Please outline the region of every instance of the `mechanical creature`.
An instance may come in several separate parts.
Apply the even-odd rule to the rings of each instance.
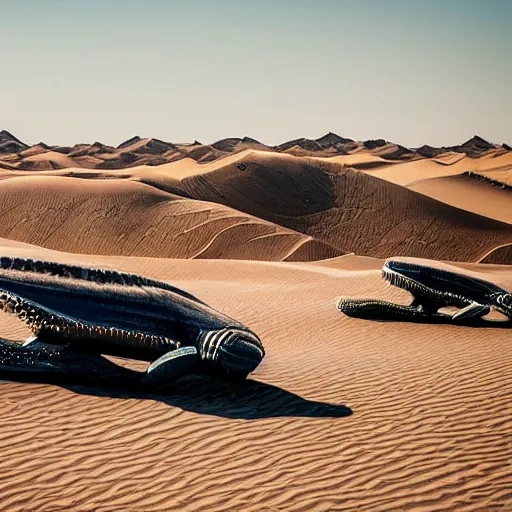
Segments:
[[[138,275],[30,259],[2,257],[0,261],[0,306],[6,312],[14,314],[28,325],[34,335],[22,345],[0,340],[0,374],[16,378],[30,379],[43,373],[47,376],[78,376],[88,380],[108,380],[115,377],[124,378],[150,387],[163,385],[188,372],[208,373],[235,380],[243,379],[259,365],[266,353],[257,335],[244,325],[215,310],[194,296],[165,282],[150,279]],[[143,374],[123,367],[107,359],[103,355],[116,356],[147,361],[151,363]]]
[[[393,285],[409,291],[415,297],[410,305],[403,305],[375,299],[341,298],[337,307],[348,316],[366,319],[404,321],[424,323],[450,323],[464,325],[495,325],[499,323],[481,319],[490,312],[492,308],[508,317],[511,321],[503,322],[508,326],[512,326],[512,294],[490,282],[451,271],[422,264],[403,261],[393,258],[385,262],[382,271],[383,278]],[[459,310],[452,313],[439,311],[448,306],[454,306]]]

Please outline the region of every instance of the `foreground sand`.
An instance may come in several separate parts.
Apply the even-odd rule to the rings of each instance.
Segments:
[[[164,395],[146,397],[80,388],[66,389],[57,386],[1,383],[0,476],[0,510],[73,510],[102,512],[125,510],[359,511],[490,511],[511,509],[511,427],[512,348],[510,330],[372,322],[346,318],[335,307],[340,295],[375,296],[407,301],[407,294],[385,284],[380,277],[381,260],[349,256],[313,263],[183,260],[72,255],[3,240],[2,254],[106,266],[168,280],[194,293],[213,306],[242,321],[259,333],[267,349],[267,357],[245,386],[237,387],[199,379],[182,381]],[[512,290],[512,268],[465,264],[467,268]],[[26,334],[21,324],[6,315],[0,315],[0,336],[22,340]]]

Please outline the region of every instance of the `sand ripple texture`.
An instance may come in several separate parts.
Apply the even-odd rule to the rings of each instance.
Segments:
[[[1,383],[0,473],[0,510],[5,511],[222,511],[459,511],[484,512],[512,510],[511,429],[512,348],[511,330],[369,322],[345,317],[335,308],[339,295],[375,296],[407,301],[407,294],[381,281],[378,260],[344,256],[319,264],[189,260],[78,256],[12,244],[4,253],[107,266],[166,279],[193,292],[217,308],[246,323],[260,334],[269,354],[248,383],[239,387],[187,377],[163,395],[145,396],[112,391],[33,384]],[[23,339],[23,326],[4,314],[0,318],[0,336]],[[507,267],[491,266],[485,276],[511,288],[512,274]]]
[[[267,151],[245,150],[208,163],[198,163],[189,157],[159,165],[144,165],[114,170],[73,168],[46,170],[0,169],[0,236],[56,250],[76,253],[165,258],[229,259],[277,261],[316,261],[351,253],[380,258],[396,255],[467,262],[512,263],[509,252],[502,250],[489,256],[496,249],[512,243],[511,189],[508,184],[512,165],[512,153],[501,148],[478,158],[470,158],[451,152],[436,157],[391,162],[376,154],[360,152],[326,158],[301,157]]]

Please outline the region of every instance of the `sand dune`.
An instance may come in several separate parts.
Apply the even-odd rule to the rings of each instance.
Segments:
[[[399,185],[409,186],[420,180],[458,175],[468,171],[481,173],[498,172],[494,170],[507,169],[512,168],[512,153],[508,152],[504,153],[496,151],[480,158],[470,158],[459,153],[446,154],[432,159],[427,159],[404,162],[397,162],[392,165],[385,166],[380,165],[368,166],[364,169],[371,171],[372,175]]]
[[[2,161],[0,159],[0,171],[5,171],[5,170],[9,171],[13,171],[17,170],[17,167],[15,165],[8,163],[10,162]]]
[[[174,144],[161,141],[162,140],[148,138],[142,139],[139,137],[135,137],[135,138],[120,144],[117,149],[124,151],[130,151],[135,152],[155,154],[159,154],[167,152],[171,150],[175,150],[178,148]]]
[[[24,170],[46,170],[68,168],[77,166],[77,162],[70,157],[54,151],[44,151],[25,157],[22,162],[18,166],[18,168]]]
[[[390,167],[391,163],[380,156],[364,151],[359,151],[346,155],[342,155],[331,157],[312,157],[318,160],[330,163],[338,163],[350,167],[361,169],[372,169],[382,167]]]
[[[344,317],[335,307],[339,295],[371,296],[407,301],[404,293],[384,283],[378,270],[341,270],[318,263],[293,264],[239,261],[182,261],[162,259],[85,256],[3,246],[2,254],[39,257],[111,267],[165,279],[190,291],[216,307],[258,331],[267,349],[267,357],[246,385],[233,387],[214,381],[184,379],[163,395],[146,397],[78,388],[2,383],[1,480],[2,507],[8,511],[103,510],[190,510],[385,511],[398,510],[475,511],[506,510],[510,505],[510,447],[507,440],[512,427],[508,391],[512,383],[510,332],[505,329],[479,330],[461,327],[368,322]],[[507,267],[470,267],[478,274],[512,288],[512,274]],[[0,336],[21,340],[26,334],[20,324],[7,315],[0,315]],[[357,267],[357,256],[346,256],[333,260]]]
[[[30,147],[19,152],[19,155],[24,158],[25,158],[44,153],[50,152],[51,150],[49,146],[43,143],[39,143]]]
[[[218,202],[324,241],[344,251],[376,257],[384,257],[399,252],[406,255],[460,261],[477,261],[492,248],[512,240],[512,226],[464,211],[367,174],[322,161],[253,151],[236,161],[206,173],[198,174],[181,179],[180,188],[185,195],[202,200]],[[468,237],[475,238],[472,244],[466,244]]]
[[[211,145],[214,149],[227,153],[238,152],[243,151],[249,149],[257,149],[264,150],[268,148],[266,145],[256,140],[249,137],[244,137],[242,138],[227,138],[216,142]]]
[[[92,144],[77,144],[72,147],[58,146],[48,146],[42,142],[30,147],[5,130],[0,133],[0,159],[4,161],[8,160],[21,169],[46,169],[62,167],[51,153],[57,152],[73,159],[77,167],[108,169],[117,169],[144,165],[157,166],[184,158],[191,158],[200,163],[211,162],[249,149],[282,153],[297,156],[312,156],[320,158],[330,158],[342,155],[349,156],[360,153],[377,157],[390,165],[402,162],[444,158],[447,154],[467,156],[477,159],[491,157],[501,154],[510,154],[510,146],[492,144],[477,136],[457,146],[438,148],[423,146],[413,149],[382,139],[355,141],[330,132],[316,139],[300,138],[270,146],[249,137],[239,138],[235,137],[227,138],[208,144],[203,144],[197,141],[190,143],[172,143],[153,138],[132,137],[115,147],[96,142]],[[50,153],[37,160],[38,164],[24,162],[29,155]],[[375,168],[378,164],[373,162],[370,167]]]
[[[313,242],[310,237],[250,216],[221,205],[181,198],[143,184],[125,180],[106,181],[48,176],[29,177],[25,176],[0,181],[0,209],[3,221],[0,227],[0,236],[59,250],[91,254],[144,256],[176,258],[217,258],[265,260],[306,259],[324,259],[343,253],[323,242]]]
[[[485,170],[474,172],[470,172],[471,177],[478,179],[482,179],[497,187],[512,189],[512,160],[511,164],[497,170]]]
[[[259,252],[255,244],[274,245],[277,251],[270,256],[254,256],[249,259],[283,259],[295,242],[298,231],[319,242],[309,243],[289,258],[319,259],[333,255],[334,246],[339,253],[349,252],[381,258],[397,253],[412,256],[461,261],[479,261],[496,247],[512,242],[508,190],[490,186],[485,180],[472,179],[463,172],[467,157],[447,165],[425,160],[392,165],[390,172],[403,173],[400,168],[411,166],[407,173],[411,182],[408,189],[390,182],[390,173],[382,180],[385,170],[360,172],[351,168],[348,163],[364,165],[383,161],[381,157],[360,152],[334,158],[307,158],[248,149],[215,161],[201,164],[190,158],[182,159],[155,167],[147,165],[116,170],[101,170],[73,168],[37,172],[39,177],[61,177],[118,181],[121,188],[114,194],[114,182],[108,185],[113,201],[118,203],[127,190],[126,180],[150,185],[152,189],[184,198],[221,204],[258,219],[253,221],[261,224],[254,233],[248,226],[235,228],[230,225],[229,232],[215,234],[218,238],[205,253],[208,258],[227,238],[235,240],[228,251],[216,257],[248,257]],[[179,257],[194,257],[196,251],[167,250],[151,253],[156,256]],[[32,171],[6,170],[0,171],[0,181],[14,176],[35,178]],[[487,170],[503,163],[503,156],[482,157],[479,165]],[[262,243],[259,230],[274,230],[269,223],[286,228]],[[436,176],[433,166],[443,170],[442,175],[458,174],[451,177],[419,179],[424,176]],[[19,238],[24,240],[24,226],[15,229]],[[76,251],[90,253],[95,251],[81,246]],[[61,250],[71,250],[69,245],[53,246]],[[467,244],[468,237],[475,238],[475,243]],[[129,193],[121,202],[130,203]],[[62,241],[57,231],[54,238]],[[38,238],[35,243],[44,245]],[[232,247],[238,247],[233,254]]]
[[[431,178],[414,182],[408,188],[453,206],[504,222],[512,224],[512,191],[491,185],[484,180],[479,180],[464,174],[455,176],[440,178]]]
[[[466,158],[459,158],[448,164],[439,159],[425,160],[401,163],[385,167],[366,168],[371,174],[371,175],[398,185],[408,186],[419,180],[438,178],[462,174],[467,168],[468,163]]]
[[[479,262],[487,264],[499,264],[510,265],[512,260],[512,244],[507,244],[495,248],[484,256]]]

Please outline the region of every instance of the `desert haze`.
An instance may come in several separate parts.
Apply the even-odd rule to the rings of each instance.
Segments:
[[[0,475],[1,511],[227,510],[253,511],[512,511],[511,445],[512,332],[498,314],[490,327],[372,321],[347,317],[336,308],[340,296],[369,297],[410,304],[411,295],[381,279],[381,269],[386,257],[407,257],[423,263],[448,264],[465,275],[486,280],[512,292],[512,148],[506,144],[493,144],[477,136],[458,146],[409,148],[380,139],[358,142],[333,134],[268,146],[248,137],[226,139],[213,143],[174,143],[136,136],[114,148],[99,142],[72,146],[28,145],[6,131],[0,132],[0,242],[3,255],[115,269],[164,280],[191,293],[258,333],[267,355],[247,381],[237,385],[187,375],[160,394],[74,386],[3,382]],[[0,315],[0,338],[23,342],[31,333],[11,315]]]

